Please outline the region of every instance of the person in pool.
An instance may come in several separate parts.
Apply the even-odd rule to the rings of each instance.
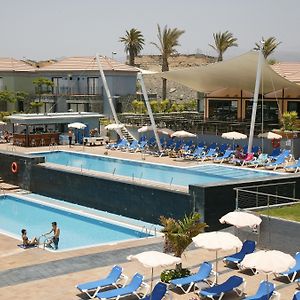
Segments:
[[[32,240],[29,240],[28,236],[27,238],[27,233],[26,229],[22,229],[21,231],[23,244],[24,247],[31,247],[35,246],[39,244],[38,240],[35,236]]]
[[[53,235],[50,239],[46,246],[51,246],[52,243],[54,245],[54,249],[57,250],[58,248],[59,238],[60,234],[60,230],[57,225],[57,222],[52,222],[52,227],[51,231],[43,235],[45,235],[45,236],[50,234],[53,233]]]

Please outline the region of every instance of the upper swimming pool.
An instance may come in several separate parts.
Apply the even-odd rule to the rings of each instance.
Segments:
[[[220,183],[235,180],[243,180],[267,177],[272,176],[278,176],[278,174],[271,172],[258,171],[241,168],[210,164],[201,165],[187,168],[170,166],[158,164],[135,161],[131,160],[119,159],[110,157],[62,151],[58,151],[54,152],[39,153],[39,154],[45,156],[46,162],[62,165],[69,166],[112,174],[124,176],[136,179],[144,179],[160,183],[181,186],[186,186],[196,184],[205,184]]]
[[[59,250],[66,250],[97,245],[117,242],[151,236],[141,231],[142,227],[134,226],[125,227],[125,225],[118,222],[101,218],[97,218],[72,209],[63,208],[58,205],[59,201],[55,204],[46,204],[36,199],[24,196],[7,195],[0,197],[0,218],[1,222],[0,227],[1,232],[15,237],[21,239],[21,229],[24,228],[28,230],[28,236],[31,240],[32,236],[40,237],[43,233],[51,231],[51,222],[56,221],[61,229],[61,233],[59,245]]]

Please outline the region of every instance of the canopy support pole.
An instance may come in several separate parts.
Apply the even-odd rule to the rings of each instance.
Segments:
[[[257,108],[258,100],[260,85],[262,69],[262,66],[264,62],[263,49],[264,41],[261,41],[261,44],[259,52],[257,68],[256,78],[254,95],[253,102],[251,120],[250,131],[249,136],[247,153],[251,153],[252,151],[253,142],[255,125]]]
[[[151,125],[153,129],[157,145],[160,152],[162,152],[162,149],[160,141],[158,134],[156,125],[152,111],[149,101],[148,95],[146,89],[142,74],[140,71],[137,75],[137,78],[141,85],[142,91],[144,98],[146,106],[151,123]]]
[[[120,124],[117,115],[110,92],[106,79],[102,66],[100,61],[100,57],[98,53],[96,54],[96,58],[100,74],[103,84],[108,100],[113,117],[116,124]],[[119,134],[120,138],[124,138],[124,137],[120,129],[116,129],[116,132]]]

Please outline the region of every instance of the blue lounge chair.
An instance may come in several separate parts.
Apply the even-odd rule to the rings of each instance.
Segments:
[[[245,241],[244,241],[243,245],[240,251],[236,253],[229,256],[226,256],[223,260],[224,263],[227,264],[231,263],[235,264],[239,264],[244,258],[247,254],[250,254],[254,252],[256,247],[256,243],[255,241],[247,240]]]
[[[165,283],[159,282],[155,285],[155,286],[151,294],[148,295],[141,299],[144,300],[161,300],[165,295],[167,291],[167,285]]]
[[[277,294],[279,293],[275,292],[275,286],[273,283],[266,281],[262,281],[260,284],[258,289],[255,295],[244,298],[244,300],[267,300],[271,299],[272,296]]]
[[[233,153],[235,151],[228,149],[230,150],[226,150],[223,156],[218,157],[214,158],[214,162],[219,162],[220,164],[224,162],[224,161],[228,161]]]
[[[216,298],[213,297],[219,297],[216,299],[220,300],[221,300],[225,293],[229,292],[234,291],[240,296],[244,293],[245,282],[243,278],[234,275],[221,284],[216,285],[212,287],[206,288],[201,290],[199,293],[200,296],[207,297],[213,300]]]
[[[249,167],[253,167],[257,168],[259,166],[263,166],[267,164],[268,162],[268,154],[264,153],[262,153],[257,157],[258,158],[248,162],[246,162],[246,165]]]
[[[203,154],[204,148],[202,147],[198,147],[193,151],[195,152],[184,154],[184,158],[187,159],[196,159]]]
[[[136,152],[138,149],[139,145],[137,140],[133,140],[129,146],[127,148],[128,151],[131,152]]]
[[[294,173],[298,172],[300,169],[300,157],[296,162],[295,164],[287,166],[285,166],[285,171],[294,171]]]
[[[117,265],[113,267],[111,271],[106,278],[100,279],[96,281],[89,282],[77,285],[76,288],[85,293],[90,297],[88,298],[94,298],[96,295],[100,290],[101,289],[105,287],[112,286],[118,287],[117,282],[118,282],[122,279],[125,279],[125,285],[128,278],[124,275],[122,274],[123,268]]]
[[[296,292],[295,293],[292,300],[300,300],[300,291]]]
[[[281,153],[281,149],[279,148],[274,148],[272,151],[272,152],[269,156],[270,159],[276,159]]]
[[[288,277],[286,278],[291,282],[293,282],[294,281],[296,277],[298,272],[300,272],[300,252],[297,252],[294,258],[295,258],[296,262],[296,265],[288,270],[279,274],[276,274],[276,275]]]
[[[296,279],[295,281],[298,285],[299,288],[300,286],[300,278]]]
[[[287,157],[285,155],[281,154],[274,162],[271,162],[265,165],[266,170],[267,169],[271,169],[276,170],[278,166],[279,167],[284,166],[286,162]]]
[[[218,154],[215,148],[211,148],[213,149],[209,149],[209,151],[205,154],[204,154],[197,158],[200,159],[201,161],[205,161],[206,160],[215,158]]]
[[[173,286],[179,287],[184,293],[189,293],[194,284],[203,281],[209,283],[208,279],[213,273],[212,269],[213,267],[211,263],[207,262],[203,262],[199,268],[198,272],[195,274],[186,277],[174,279],[169,282]],[[183,287],[187,286],[187,288],[186,289]]]
[[[136,273],[129,284],[122,287],[123,288],[118,288],[102,292],[98,292],[96,296],[100,299],[109,299],[114,298],[117,300],[122,297],[132,295],[136,295],[140,300],[141,298],[138,293],[138,290],[143,286],[147,287],[149,286],[144,283],[143,282],[143,277],[140,273]]]

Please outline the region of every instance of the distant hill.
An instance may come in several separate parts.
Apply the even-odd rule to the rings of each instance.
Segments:
[[[170,70],[199,66],[203,66],[216,61],[215,57],[208,56],[201,54],[184,55],[180,54],[173,56],[169,59],[169,64]],[[183,100],[195,99],[197,92],[174,82],[168,80],[167,89],[167,98],[175,101],[179,102]],[[161,55],[143,55],[136,57],[135,62],[137,66],[143,69],[148,70],[161,72]],[[150,93],[157,93],[159,99],[161,99],[162,81],[160,76],[155,74],[156,75],[148,75],[144,76],[144,79],[147,91]]]

